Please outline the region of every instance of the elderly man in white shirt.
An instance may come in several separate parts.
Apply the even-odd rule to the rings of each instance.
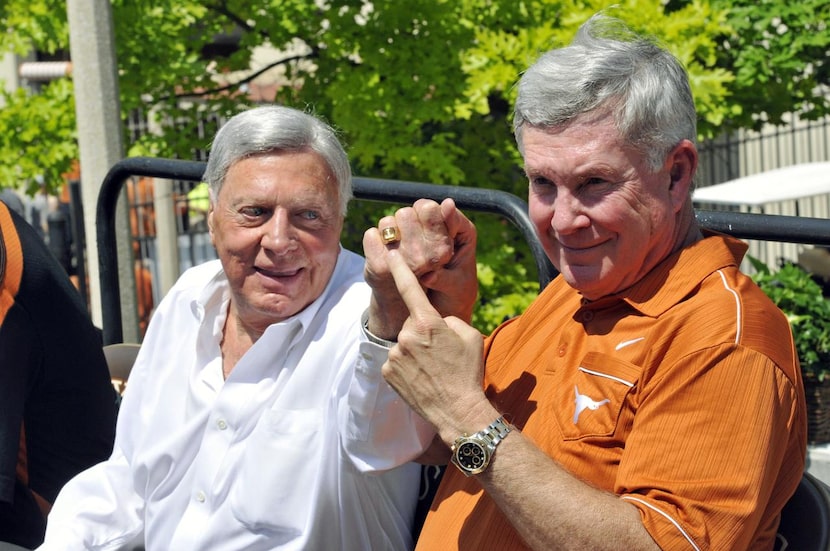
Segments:
[[[419,483],[417,459],[435,436],[430,426],[411,411],[382,379],[380,368],[406,314],[384,266],[366,266],[363,258],[342,248],[339,241],[351,189],[349,161],[332,129],[314,117],[291,108],[271,106],[252,109],[233,117],[216,135],[204,179],[210,185],[211,205],[207,223],[219,259],[187,270],[155,311],[129,380],[119,416],[112,458],[78,475],[63,488],[50,515],[43,550],[130,549],[143,546],[148,550],[404,550],[412,547],[411,528]],[[442,220],[444,211],[418,204],[394,223],[399,230],[383,237],[377,227],[366,231],[366,246],[400,248],[429,289],[430,281],[453,281],[434,274],[476,244],[465,233],[469,220]],[[469,318],[473,304],[458,304],[451,290],[433,290],[447,314]],[[455,239],[433,239],[429,224],[437,225],[435,236],[457,235]],[[374,288],[364,283],[364,269]]]

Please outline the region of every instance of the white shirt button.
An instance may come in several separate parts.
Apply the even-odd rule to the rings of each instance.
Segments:
[[[206,496],[204,492],[200,491],[196,494],[196,500],[201,503],[204,503],[206,499]]]
[[[219,430],[226,430],[228,426],[227,422],[223,419],[219,419],[217,422],[217,426]]]

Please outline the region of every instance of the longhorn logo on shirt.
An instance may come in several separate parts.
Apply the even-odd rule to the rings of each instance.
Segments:
[[[580,415],[585,409],[596,410],[601,406],[610,402],[610,399],[604,399],[600,401],[596,401],[589,396],[580,394],[576,385],[574,386],[575,393],[575,407],[573,419],[573,423],[577,424]]]

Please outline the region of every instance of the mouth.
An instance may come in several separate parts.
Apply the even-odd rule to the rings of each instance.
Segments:
[[[557,242],[563,252],[569,254],[581,254],[591,252],[596,250],[603,246],[607,241],[603,241],[591,243],[566,243],[561,240]]]
[[[260,275],[275,280],[288,279],[297,276],[302,270],[302,268],[297,268],[289,270],[283,269],[281,270],[258,267],[254,267],[254,270]]]
[[[582,245],[578,246],[572,245],[567,245],[560,242],[560,247],[564,253],[571,254],[579,254],[588,252],[593,250],[600,245]]]

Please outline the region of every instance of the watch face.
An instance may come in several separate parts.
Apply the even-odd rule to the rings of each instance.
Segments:
[[[455,456],[459,466],[469,471],[476,471],[481,469],[486,466],[488,457],[487,450],[480,444],[476,442],[468,441],[461,444],[457,450]]]

